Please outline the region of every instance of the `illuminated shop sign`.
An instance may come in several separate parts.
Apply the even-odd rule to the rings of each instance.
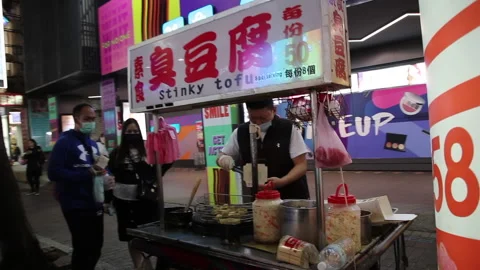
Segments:
[[[207,18],[213,16],[214,12],[213,7],[212,5],[208,5],[193,11],[189,13],[188,18],[188,23],[191,24]]]
[[[185,26],[184,18],[182,17],[177,17],[177,18],[167,22],[163,24],[162,29],[163,34],[165,34],[176,30],[184,26]]]
[[[9,94],[0,94],[0,106],[22,106],[23,104],[23,95]]]
[[[240,5],[243,5],[254,1],[255,0],[241,0]]]

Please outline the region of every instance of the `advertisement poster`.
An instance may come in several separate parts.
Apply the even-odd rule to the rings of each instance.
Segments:
[[[479,153],[480,141],[480,127],[479,123],[480,113],[480,78],[478,41],[480,37],[479,25],[480,1],[449,1],[445,0],[435,1],[420,0],[419,4],[422,15],[422,28],[425,60],[428,72],[429,117],[431,128],[432,162],[438,269],[447,270],[461,270],[480,269],[480,261],[478,257],[480,246],[480,234],[479,230],[480,218],[480,157]]]
[[[55,144],[59,137],[59,127],[58,118],[57,101],[56,97],[50,97],[48,100],[49,121],[50,123],[50,131],[47,135],[47,141],[49,141],[50,149],[53,148],[54,144]]]
[[[426,85],[422,84],[388,89],[383,89],[344,95],[344,106],[347,106],[344,120],[329,119],[353,159],[404,158],[431,158],[431,152],[428,132],[429,128]],[[307,126],[303,135],[308,148],[313,149],[312,131],[311,126]],[[280,117],[286,118],[287,103],[285,102],[277,105],[277,112]]]
[[[48,99],[28,99],[28,121],[31,139],[32,138],[37,141],[38,145],[41,146],[44,151],[51,151],[50,140],[51,135],[47,135],[51,132],[49,117],[48,104]]]
[[[121,137],[123,125],[123,122],[122,109],[120,106],[116,106],[115,109],[116,113],[116,117],[117,127],[116,125],[117,131],[117,140],[118,146],[121,142]]]
[[[0,40],[0,88],[2,89],[6,89],[8,88],[7,69],[6,61],[5,46],[4,24],[3,23],[0,27],[1,27]],[[0,7],[3,9],[2,3],[0,3]]]
[[[102,98],[101,98],[103,118],[104,128],[105,132],[104,132],[106,147],[109,152],[113,150],[117,145],[117,130],[116,107],[116,88],[114,79],[104,79],[100,84],[100,90]]]
[[[134,32],[135,44],[139,43],[159,35],[163,32],[161,30],[162,15],[164,7],[161,5],[165,2],[162,0],[151,0],[147,1],[133,0],[129,0],[132,2],[133,10],[133,18]]]
[[[180,156],[180,160],[194,160],[195,156],[199,153],[203,154],[203,148],[199,148],[198,142],[197,123],[202,121],[202,117],[200,113],[195,113],[193,114],[188,114],[179,116],[169,117],[165,117],[165,120],[168,124],[177,128],[177,135],[179,143]]]
[[[23,137],[23,145],[28,145],[28,141],[30,138],[29,121],[28,116],[28,112],[27,108],[23,108],[21,111],[21,130]]]
[[[238,106],[234,105],[221,106],[206,108],[202,110],[202,115],[204,126],[204,132],[205,150],[209,192],[213,194],[219,194],[242,195],[242,179],[240,175],[231,171],[227,172],[219,168],[216,163],[216,159],[218,154],[229,139],[231,134],[234,130],[234,126],[238,124]],[[212,196],[211,200],[218,204],[239,202],[235,196],[224,196],[219,195]]]
[[[426,85],[409,86],[345,95],[345,103],[348,107],[345,119],[335,122],[335,128],[353,159],[400,158],[431,158],[430,137],[425,131],[429,131],[428,103]]]
[[[132,0],[111,0],[98,9],[100,51],[101,67],[101,73],[104,75],[126,68],[128,61],[128,47],[134,44],[134,33],[132,9]]]
[[[116,131],[117,125],[116,116],[116,112],[115,108],[109,110],[103,111],[103,115],[105,130],[104,136],[105,136],[106,143],[106,147],[109,152],[113,150],[117,145],[117,135]]]

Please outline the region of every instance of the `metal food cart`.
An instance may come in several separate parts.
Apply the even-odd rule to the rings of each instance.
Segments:
[[[310,94],[312,126],[316,127],[317,97],[318,92],[333,91],[350,87],[350,65],[345,0],[259,0],[229,10],[167,34],[148,40],[129,49],[129,96],[132,112],[150,112],[156,114],[244,102],[251,100],[305,94]],[[132,241],[133,247],[158,258],[157,269],[166,269],[173,267],[180,269],[301,269],[295,266],[278,262],[274,254],[241,245],[222,244],[218,238],[194,233],[190,229],[165,227],[165,207],[161,166],[157,165],[160,221],[127,231],[136,238]],[[403,234],[412,222],[403,222],[378,228],[378,232],[372,243],[364,248],[347,268],[369,268],[378,264],[379,258],[390,246],[394,244],[398,269],[407,263]],[[315,168],[315,184],[317,207],[318,244],[320,249],[325,246],[325,221],[322,170]],[[258,189],[258,176],[256,154],[256,134],[251,132],[253,196]],[[250,241],[252,236],[243,236],[241,241]],[[312,135],[315,139],[315,127]]]

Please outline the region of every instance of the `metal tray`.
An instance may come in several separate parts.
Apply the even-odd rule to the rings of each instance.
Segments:
[[[240,223],[248,223],[253,222],[252,200],[250,196],[220,194],[208,193],[196,200],[195,212],[192,219],[194,222],[202,224],[220,224],[219,219],[217,216],[222,209],[224,207],[228,206],[228,208],[239,209],[245,209],[247,213],[240,216],[233,216],[232,218],[240,219]]]

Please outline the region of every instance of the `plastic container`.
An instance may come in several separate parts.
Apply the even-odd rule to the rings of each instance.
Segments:
[[[353,259],[356,253],[355,244],[353,240],[349,238],[344,238],[333,243],[329,245],[322,250],[319,255],[319,259],[320,263],[316,266],[318,270],[333,270],[342,269],[349,261]]]
[[[254,240],[259,243],[269,244],[278,243],[281,237],[280,214],[280,205],[282,202],[279,191],[273,190],[264,190],[256,193],[256,199],[253,203],[253,213],[254,235]]]
[[[280,241],[277,251],[277,260],[283,262],[299,266],[305,269],[309,269],[310,264],[319,264],[319,254],[317,248],[313,244],[305,242],[301,240],[288,235],[285,235]]]
[[[355,244],[356,253],[361,250],[361,208],[356,204],[356,200],[355,196],[349,194],[347,184],[342,184],[337,187],[336,194],[328,196],[328,202],[326,220],[326,234],[327,242],[330,244],[341,239],[348,238],[352,239]],[[340,194],[340,190],[343,185],[345,190],[345,194]]]

